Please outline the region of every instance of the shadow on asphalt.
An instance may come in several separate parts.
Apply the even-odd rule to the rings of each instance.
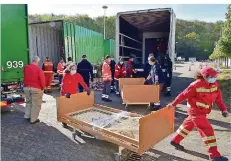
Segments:
[[[161,151],[155,150],[156,149],[152,149],[148,151],[155,153],[153,154],[157,154],[161,156],[157,158],[159,159],[157,160],[161,160],[166,161],[172,159],[170,160],[185,161],[192,161],[190,160],[189,160],[178,157],[170,155]],[[205,159],[209,159],[209,157],[207,155],[199,153],[194,151],[188,150],[186,150],[185,153],[199,157]]]
[[[21,155],[28,155],[32,156],[35,160],[44,161],[52,160],[53,161],[65,160],[74,161],[78,160],[85,161],[94,161],[98,160],[107,161],[114,161],[114,155],[112,154],[116,152],[116,145],[103,141],[99,140],[85,139],[84,137],[85,144],[79,144],[75,142],[71,139],[62,133],[57,129],[42,122],[32,125],[22,117],[25,113],[13,110],[2,112],[1,117],[2,139],[2,145],[1,152],[2,156],[2,161],[15,160],[14,158],[20,158]],[[4,153],[9,150],[11,152]]]

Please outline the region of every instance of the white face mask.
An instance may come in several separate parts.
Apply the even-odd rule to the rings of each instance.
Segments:
[[[122,65],[123,63],[121,60],[120,64]]]
[[[216,82],[216,78],[215,77],[213,78],[209,78],[207,79],[208,83],[215,83]]]
[[[70,73],[72,75],[76,74],[76,70],[71,70]]]

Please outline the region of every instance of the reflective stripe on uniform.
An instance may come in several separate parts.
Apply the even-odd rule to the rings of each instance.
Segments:
[[[181,132],[179,128],[177,131],[177,133],[183,137],[186,137],[186,135]]]
[[[217,145],[217,143],[215,141],[214,143],[210,143],[205,146],[209,147],[216,147]]]
[[[53,71],[44,71],[44,73],[53,73]]]
[[[202,88],[196,88],[196,92],[212,92],[217,91],[218,88],[217,87],[209,88],[211,89],[200,87]]]
[[[167,91],[171,91],[171,87],[167,87]]]
[[[196,102],[196,105],[202,107],[206,108],[207,110],[210,106],[200,102]]]
[[[216,137],[214,136],[209,136],[207,137],[203,137],[203,141],[208,141],[216,139]]]
[[[156,102],[153,104],[159,106],[160,104],[160,102]]]
[[[183,131],[188,134],[190,131],[189,131],[183,127],[183,126],[182,124],[179,128]]]

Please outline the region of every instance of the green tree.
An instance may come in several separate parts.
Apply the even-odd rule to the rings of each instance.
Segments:
[[[228,13],[226,15],[226,20],[223,25],[222,29],[222,33],[220,39],[219,39],[215,49],[211,55],[210,57],[211,59],[224,58],[231,58],[231,5],[229,5],[228,9]]]

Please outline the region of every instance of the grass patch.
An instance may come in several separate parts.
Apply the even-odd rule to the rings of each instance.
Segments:
[[[228,106],[230,112],[231,110],[231,71],[229,70],[222,70],[221,74],[219,74],[218,79],[219,84],[221,88],[222,93],[225,104]]]

